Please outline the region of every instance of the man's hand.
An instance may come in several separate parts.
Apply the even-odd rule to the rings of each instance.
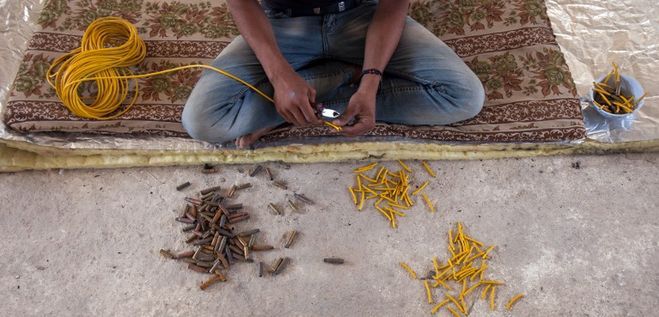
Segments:
[[[400,40],[401,35],[405,26],[405,22],[410,0],[380,0],[376,11],[367,31],[364,56],[363,69],[377,69],[381,71],[385,69]],[[343,116],[333,122],[343,128],[343,133],[349,136],[354,136],[367,133],[375,127],[375,112],[376,96],[381,77],[366,73],[361,79],[359,90],[353,95]],[[354,117],[356,120],[354,126],[346,126]]]
[[[348,136],[355,136],[362,135],[372,130],[375,126],[376,93],[362,87],[351,97],[351,98],[344,114],[333,122],[336,124],[343,127],[342,133]],[[345,126],[353,120],[354,118],[354,125],[350,126]]]
[[[278,74],[272,83],[274,88],[275,94],[274,93],[275,106],[279,114],[288,122],[298,126],[306,126],[320,123],[311,105],[315,103],[316,93],[315,89],[310,86],[305,80],[292,70],[288,70]]]
[[[275,90],[275,106],[278,112],[286,121],[298,126],[314,124],[320,124],[311,106],[315,101],[316,93],[291,67],[278,48],[272,27],[261,6],[257,0],[228,0],[227,3],[233,18],[241,34],[250,46],[259,60],[267,76]]]

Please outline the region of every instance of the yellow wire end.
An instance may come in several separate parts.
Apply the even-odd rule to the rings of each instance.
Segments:
[[[327,121],[324,121],[324,125],[325,125],[337,131],[342,131],[342,127],[339,126]]]

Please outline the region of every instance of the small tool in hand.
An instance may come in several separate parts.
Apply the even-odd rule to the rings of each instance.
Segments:
[[[330,120],[338,118],[341,114],[337,111],[332,109],[326,108],[321,104],[318,104],[316,107],[318,115],[320,116],[320,118],[324,120],[324,124],[336,130],[337,131],[341,131],[342,129],[341,127],[334,124],[326,120]]]
[[[334,119],[339,117],[340,115],[340,113],[332,109],[326,108],[322,108],[321,115],[323,118]]]

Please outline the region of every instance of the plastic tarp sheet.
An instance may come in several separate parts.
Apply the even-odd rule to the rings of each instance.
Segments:
[[[583,110],[589,139],[604,142],[623,142],[659,139],[659,80],[657,76],[659,69],[659,13],[656,0],[624,0],[618,1],[596,0],[547,0],[548,14],[552,22],[554,31],[571,71],[580,96],[588,97],[593,81],[611,70],[613,61],[621,67],[622,72],[635,78],[640,82],[647,94],[645,105],[639,112],[629,130],[614,128],[591,108]]]

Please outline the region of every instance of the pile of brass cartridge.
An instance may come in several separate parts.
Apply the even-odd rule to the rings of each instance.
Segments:
[[[260,229],[254,229],[236,232],[231,225],[248,220],[250,214],[242,211],[243,204],[229,204],[229,198],[234,196],[236,192],[251,187],[250,183],[231,187],[226,193],[222,193],[219,186],[209,188],[202,190],[197,198],[185,197],[187,203],[181,215],[176,220],[187,225],[181,230],[190,234],[185,242],[191,245],[196,249],[173,253],[168,250],[160,250],[161,254],[167,258],[174,259],[187,263],[189,269],[197,272],[211,274],[212,276],[201,284],[200,288],[204,290],[216,283],[226,281],[225,273],[231,265],[237,262],[253,262],[250,255],[252,251],[264,251],[273,249],[272,246],[255,244]]]
[[[255,262],[251,257],[252,252],[266,251],[273,250],[274,246],[263,244],[257,244],[256,240],[260,229],[237,231],[232,225],[249,220],[250,216],[248,212],[243,211],[243,203],[229,203],[241,191],[252,188],[252,182],[234,185],[223,191],[220,186],[209,187],[200,191],[196,197],[185,197],[186,204],[180,216],[175,220],[186,225],[181,231],[190,234],[185,241],[195,249],[178,252],[162,249],[159,253],[165,257],[187,263],[190,270],[211,275],[212,276],[201,284],[200,288],[204,290],[216,283],[226,281],[225,275],[231,265],[238,262]],[[265,172],[267,180],[274,186],[284,190],[288,190],[287,184],[281,180],[276,180],[271,169],[260,165],[256,165],[246,173],[251,177],[257,177],[261,172]],[[268,271],[273,275],[277,275],[284,271],[291,259],[285,257],[280,257],[275,260]],[[290,248],[295,242],[300,233],[294,229],[285,234],[283,248]],[[315,202],[300,193],[292,192],[293,199],[300,204],[313,205]],[[202,173],[207,174],[217,173],[218,169],[210,164],[203,164]],[[273,203],[267,204],[274,214],[283,215],[283,209]],[[302,207],[288,198],[287,204],[294,212]],[[262,277],[264,273],[264,261],[256,264],[258,276]],[[184,182],[176,187],[176,191],[182,191],[191,186],[191,182]]]

